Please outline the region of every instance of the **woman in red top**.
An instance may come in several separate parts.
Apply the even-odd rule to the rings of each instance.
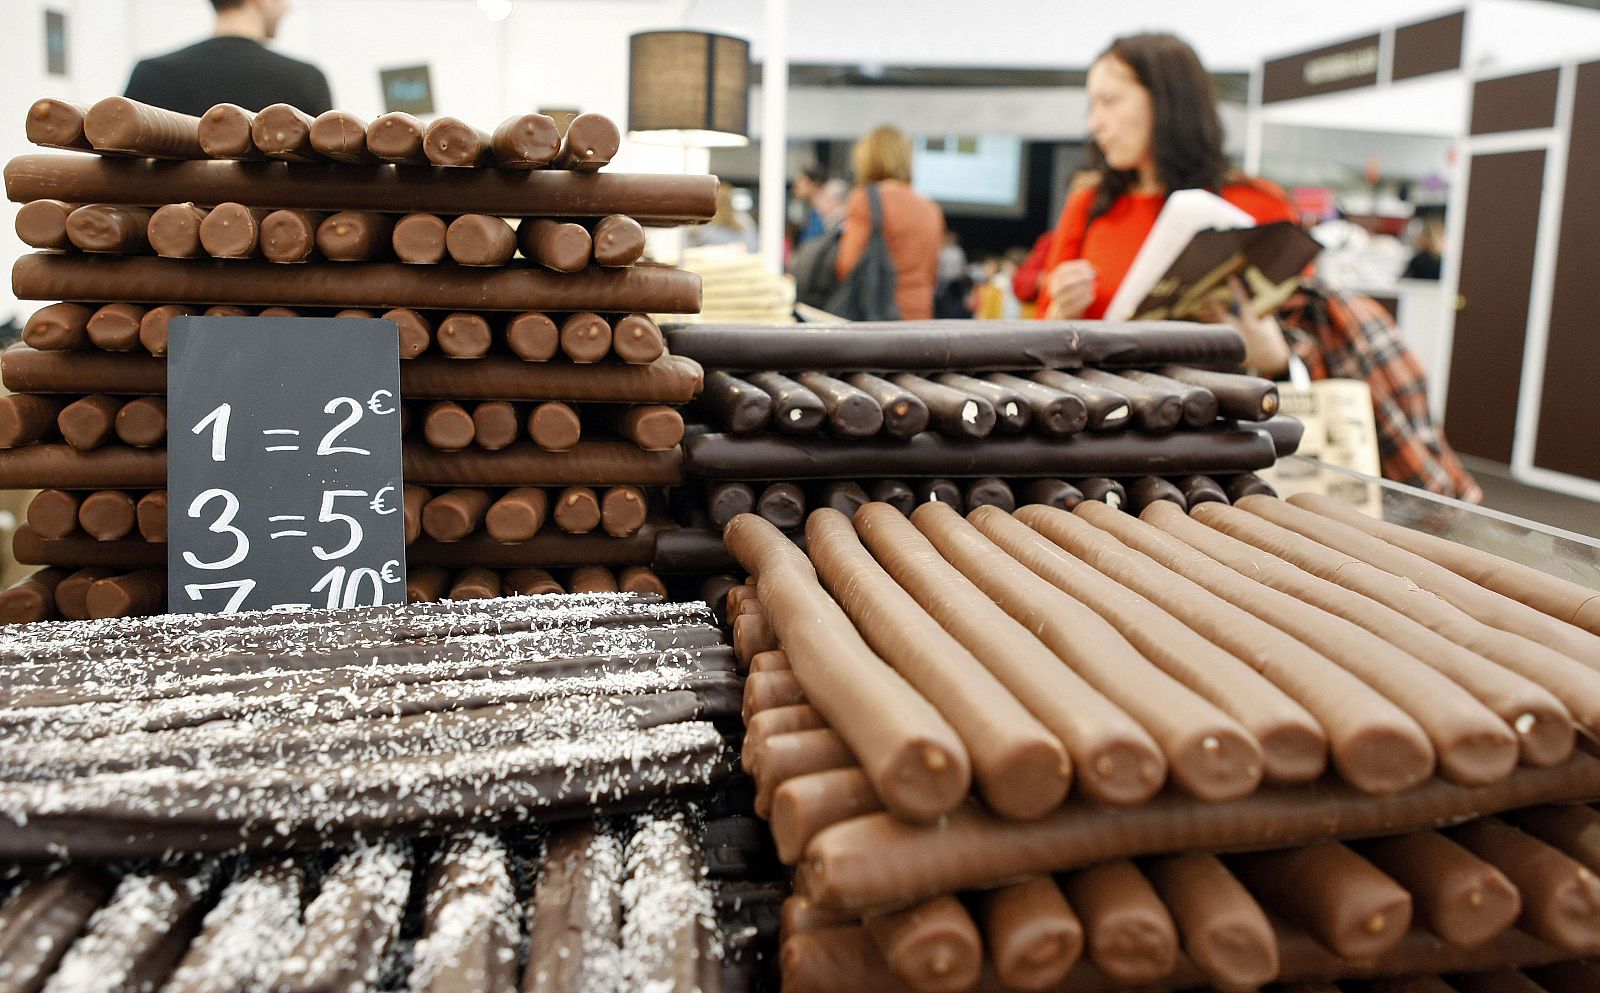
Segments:
[[[1223,133],[1210,77],[1189,45],[1170,34],[1143,34],[1118,39],[1091,67],[1086,85],[1090,102],[1088,163],[1102,172],[1099,184],[1070,194],[1046,260],[1037,313],[1048,319],[1101,318],[1171,192],[1183,189],[1209,189],[1264,223],[1294,218],[1285,195],[1274,185],[1243,176],[1230,168],[1223,150]],[[1275,320],[1256,317],[1243,305],[1237,314],[1219,306],[1211,318],[1236,326],[1245,337],[1248,368],[1271,378],[1285,373],[1290,352]]]

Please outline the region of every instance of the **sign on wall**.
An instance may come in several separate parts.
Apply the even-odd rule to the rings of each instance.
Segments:
[[[420,116],[434,114],[434,107],[429,70],[427,65],[380,70],[380,81],[385,113],[402,112]]]

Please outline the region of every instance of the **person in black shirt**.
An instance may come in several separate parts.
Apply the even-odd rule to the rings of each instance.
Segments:
[[[263,43],[275,37],[279,21],[289,8],[289,0],[212,0],[217,16],[213,37],[166,55],[142,60],[135,66],[124,95],[128,98],[178,112],[198,116],[217,103],[233,103],[255,112],[275,103],[288,103],[314,117],[333,108],[329,88],[325,75],[317,67],[270,51]]]

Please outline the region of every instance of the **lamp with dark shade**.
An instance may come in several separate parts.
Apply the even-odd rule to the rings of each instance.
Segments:
[[[749,41],[729,36],[695,31],[670,30],[639,33],[630,37],[629,105],[628,118],[629,137],[637,141],[705,147],[748,145]]]

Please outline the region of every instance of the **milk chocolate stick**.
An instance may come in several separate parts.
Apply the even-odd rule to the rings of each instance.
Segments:
[[[464,600],[487,599],[499,596],[501,591],[501,581],[499,573],[480,567],[469,567],[457,573],[453,580],[447,595],[449,600]]]
[[[1325,769],[1327,745],[1324,731],[1306,710],[1257,672],[1202,637],[1158,607],[1067,553],[1018,520],[998,510],[984,509],[971,514],[971,524],[1011,556],[1058,589],[1092,608],[1161,671],[1237,720],[1262,747],[1266,775],[1273,783],[1310,782]]]
[[[993,431],[997,422],[996,412],[989,401],[908,373],[896,373],[889,377],[891,382],[916,396],[928,408],[933,429],[950,437],[968,440],[985,438]]]
[[[36,571],[0,593],[0,624],[30,623],[55,619],[58,615],[55,598],[55,592],[61,582],[72,572],[69,568],[51,567]]]
[[[471,416],[473,427],[473,442],[482,450],[497,451],[510,446],[520,436],[522,428],[521,417],[513,405],[505,401],[485,401],[474,406]]]
[[[1199,551],[1239,572],[1294,598],[1357,625],[1414,657],[1466,689],[1492,710],[1516,732],[1522,761],[1537,764],[1551,764],[1564,760],[1573,748],[1572,717],[1558,699],[1542,686],[1500,666],[1404,616],[1341,586],[1303,572],[1289,563],[1205,525],[1219,519],[1231,519],[1244,526],[1263,522],[1240,509],[1216,505],[1197,509],[1194,520],[1158,507],[1146,518]]]
[[[40,146],[74,150],[90,151],[94,149],[84,133],[84,121],[89,109],[88,104],[51,98],[42,98],[32,104],[27,115],[25,132],[29,142]]]
[[[647,364],[655,361],[665,354],[665,342],[659,327],[645,314],[628,314],[618,319],[614,325],[612,347],[617,357],[627,364]]]
[[[165,354],[167,349],[169,324],[172,318],[179,316],[192,316],[196,314],[195,308],[177,305],[163,305],[149,309],[140,321],[139,334],[140,343],[151,355],[160,356]]]
[[[269,212],[235,203],[224,203],[207,212],[199,227],[199,237],[205,252],[215,258],[240,259],[257,256],[261,225]]]
[[[971,988],[977,980],[983,964],[983,947],[976,925],[961,903],[952,896],[940,896],[905,909],[867,918],[863,926],[878,951],[895,975],[919,993],[960,993]]]
[[[547,571],[540,569],[510,569],[501,574],[506,595],[517,595],[526,596],[560,594],[566,591]]]
[[[428,161],[437,166],[454,167],[466,167],[493,163],[492,139],[490,135],[454,117],[441,117],[430,123],[423,136],[423,149]]]
[[[1494,627],[1516,633],[1590,665],[1600,668],[1600,636],[1559,620],[1526,605],[1482,587],[1428,560],[1341,522],[1303,509],[1304,500],[1296,502],[1249,500],[1242,506],[1251,512],[1345,552],[1386,571],[1404,577]],[[1312,506],[1325,507],[1320,501],[1311,501]]]
[[[970,788],[970,765],[956,733],[920,695],[866,646],[847,617],[821,587],[808,560],[778,529],[759,519],[743,515],[731,522],[724,537],[728,547],[757,579],[761,598],[810,701],[851,746],[890,811],[911,820],[926,821],[954,809]]]
[[[665,597],[668,593],[665,583],[649,567],[641,565],[623,567],[617,573],[617,581],[620,592],[650,594]]]
[[[1554,847],[1580,862],[1592,871],[1600,872],[1600,813],[1588,807],[1578,806],[1563,807],[1549,806],[1513,812],[1505,818],[1516,827]]]
[[[1084,503],[1075,512],[1130,545],[1149,554],[1163,564],[1307,644],[1317,645],[1325,654],[1402,707],[1429,733],[1443,774],[1461,782],[1482,783],[1505,777],[1517,763],[1518,742],[1511,728],[1461,686],[1370,632],[1253,580],[1197,553],[1152,524],[1125,514],[1111,515]]]
[[[264,308],[254,316],[266,318],[292,318],[300,316],[300,312],[292,308],[277,306]]]
[[[1178,940],[1174,920],[1152,886],[1131,861],[1119,860],[1074,873],[1063,879],[1063,893],[1084,924],[1086,957],[1102,972],[1115,981],[1128,984],[1151,982],[1169,974],[1177,964]]]
[[[415,310],[407,308],[395,308],[382,313],[383,319],[395,321],[399,332],[400,358],[405,359],[412,359],[426,351],[433,342],[434,330],[432,322],[427,316]]]
[[[253,118],[250,134],[256,147],[268,157],[293,162],[319,162],[322,156],[313,147],[311,136],[313,118],[286,102],[268,105]]]
[[[590,233],[580,224],[556,221],[545,218],[524,219],[518,230],[518,241],[525,257],[557,272],[575,273],[587,267],[592,255],[592,241]]]
[[[865,543],[887,572],[1000,680],[1008,690],[1066,745],[1082,789],[1100,802],[1132,805],[1150,799],[1165,777],[1166,761],[1149,733],[1057,657],[1039,639],[999,607],[942,555],[917,528],[884,504],[862,508],[855,524]]]
[[[1017,518],[1113,579],[1151,600],[1198,633],[1256,669],[1312,714],[1326,731],[1334,763],[1345,780],[1368,792],[1391,793],[1411,789],[1432,773],[1434,749],[1417,723],[1390,700],[1326,657],[1113,537],[1088,521],[1119,516],[1120,511],[1085,511],[1086,502],[1073,515],[1038,506],[1022,508]]]
[[[15,222],[15,230],[20,240],[32,247],[47,250],[66,250],[72,247],[66,228],[67,218],[78,206],[57,200],[41,199],[24,204],[19,208]]]
[[[1225,989],[1251,989],[1269,981],[1279,974],[1278,938],[1258,903],[1216,856],[1202,852],[1149,861],[1143,869],[1174,919],[1185,955],[1218,987]]]
[[[1254,792],[1262,777],[1264,762],[1260,744],[1237,721],[1148,661],[1113,627],[1096,612],[1052,586],[1006,554],[948,507],[925,503],[910,518],[942,555],[1008,612],[1035,633],[1065,663],[1148,730],[1161,745],[1175,781],[1192,795],[1208,801],[1236,798]]]
[[[875,561],[856,536],[848,517],[826,509],[813,512],[807,524],[808,549],[820,580],[835,594],[870,646],[928,700],[950,722],[972,758],[974,779],[987,804],[1003,816],[1025,819],[1040,816],[1061,802],[1069,787],[1072,766],[1060,742],[1010,694],[997,678],[917,604]]]
[[[87,342],[87,325],[94,312],[92,308],[73,303],[59,303],[46,306],[33,313],[25,323],[22,333],[22,341],[30,347],[42,351],[61,351],[82,348]]]
[[[367,149],[378,157],[388,162],[407,164],[427,164],[429,160],[424,149],[425,127],[418,119],[404,112],[391,112],[374,119],[368,127],[366,137]]]
[[[637,266],[621,270],[597,270],[576,275],[556,275],[529,268],[506,268],[487,273],[441,266],[422,282],[403,264],[383,263],[291,270],[262,263],[217,268],[188,266],[173,260],[133,257],[88,260],[74,257],[37,254],[21,258],[13,269],[13,288],[20,299],[72,299],[93,302],[159,298],[179,303],[350,307],[412,306],[444,309],[515,310],[534,308],[571,311],[580,309],[691,312],[698,309],[699,277],[693,273],[655,266]]]
[[[624,214],[614,214],[604,216],[596,223],[593,234],[593,254],[595,262],[601,266],[622,267],[633,265],[643,257],[646,247],[644,231],[639,222]]]
[[[317,234],[323,221],[323,215],[309,211],[280,209],[272,211],[261,220],[258,242],[262,255],[270,262],[291,264],[307,261],[315,250]]]
[[[573,569],[567,585],[569,592],[574,594],[587,593],[615,593],[619,591],[619,586],[616,578],[609,568],[599,565],[583,565]]]
[[[403,509],[405,544],[409,546],[422,534],[422,511],[428,501],[432,499],[432,494],[425,488],[408,483],[403,487]]]
[[[423,508],[421,521],[424,533],[439,542],[455,542],[478,530],[492,501],[491,496],[483,490],[462,488],[449,490],[432,498]]]
[[[115,431],[120,440],[137,448],[150,448],[164,441],[167,427],[166,406],[164,397],[142,397],[130,401],[120,407],[115,418]]]
[[[1119,374],[1123,379],[1152,390],[1177,395],[1182,405],[1182,423],[1193,428],[1202,428],[1211,424],[1219,414],[1219,402],[1217,397],[1204,387],[1142,370],[1124,370]],[[1246,420],[1258,420],[1258,417],[1251,417]]]
[[[106,567],[92,566],[78,569],[63,579],[55,590],[56,608],[66,620],[87,620],[89,617],[87,605],[87,595],[94,582],[114,574],[113,570]]]
[[[494,332],[486,318],[481,314],[457,312],[448,314],[439,322],[435,335],[435,340],[444,356],[454,359],[479,359],[487,353],[493,342]]]
[[[85,603],[89,618],[96,619],[156,615],[164,612],[167,587],[166,570],[162,567],[154,567],[96,580],[89,588]]]
[[[675,449],[683,440],[685,428],[682,416],[674,407],[658,404],[622,406],[614,415],[613,426],[619,435],[631,441],[644,451],[665,451]]]
[[[620,148],[620,132],[616,124],[602,114],[586,113],[576,116],[568,126],[557,154],[550,163],[550,168],[570,170],[577,172],[595,172],[610,162]]]
[[[976,915],[996,978],[1007,988],[1025,993],[1041,993],[1061,983],[1081,955],[1084,942],[1083,925],[1053,880],[1047,876],[1036,876],[978,895]]]
[[[197,259],[207,254],[200,238],[200,227],[205,221],[206,211],[191,203],[169,203],[150,215],[150,223],[144,231],[152,249],[164,259]]]
[[[596,529],[599,525],[601,513],[598,498],[593,489],[582,486],[571,486],[562,490],[553,502],[552,519],[561,530],[570,534],[586,534]]]
[[[442,451],[459,451],[468,447],[473,441],[475,428],[471,415],[460,405],[450,401],[441,401],[433,404],[428,408],[423,420],[423,434],[429,445]]]
[[[1309,931],[1321,942],[1342,957],[1377,957],[1394,946],[1410,927],[1412,901],[1409,893],[1348,847],[1337,842],[1324,842],[1300,848],[1230,858],[1230,868],[1268,908]]]
[[[883,412],[875,399],[859,389],[841,380],[816,372],[801,372],[796,377],[799,384],[814,393],[822,402],[827,413],[831,429],[836,436],[847,438],[871,437],[883,427]]]
[[[125,537],[134,531],[136,515],[136,505],[132,497],[125,492],[114,490],[100,490],[89,494],[82,502],[79,508],[79,523],[86,533],[100,541],[114,541]]]
[[[373,162],[375,157],[368,150],[366,144],[367,123],[352,113],[336,110],[330,110],[321,114],[312,121],[309,133],[310,145],[315,152],[329,159],[344,163],[363,164]]]
[[[1085,406],[1087,418],[1086,429],[1093,431],[1115,430],[1124,427],[1132,420],[1133,412],[1129,399],[1116,391],[1064,372],[1047,370],[1033,373],[1031,379],[1036,383],[1078,398]]]
[[[57,422],[65,403],[59,399],[21,394],[7,394],[0,397],[0,448],[14,448],[28,446],[57,433]]]
[[[147,542],[164,543],[167,539],[167,492],[161,489],[144,494],[136,503],[136,522],[141,535]]]
[[[772,402],[772,426],[780,432],[792,434],[810,434],[816,431],[826,416],[826,408],[816,394],[788,377],[776,372],[753,372],[743,377],[752,385],[767,392]]]
[[[530,540],[541,529],[547,513],[548,502],[543,490],[533,487],[518,487],[507,492],[494,501],[485,513],[484,526],[489,535],[497,541],[504,543],[516,543]]]
[[[86,324],[86,332],[89,340],[94,346],[106,351],[122,352],[140,350],[139,329],[146,312],[144,307],[133,304],[108,304],[97,309]]]
[[[82,498],[80,494],[65,490],[43,489],[33,497],[26,510],[26,520],[28,525],[39,537],[47,539],[58,539],[72,534],[78,530],[78,511]]]
[[[213,106],[200,117],[197,129],[197,139],[202,149],[209,158],[242,160],[262,158],[254,143],[252,129],[255,113],[233,104],[221,103]]]
[[[760,711],[776,706],[787,706],[807,702],[791,667],[785,671],[774,669],[763,678],[747,680],[744,711],[747,719]],[[731,626],[734,648],[742,666],[748,668],[756,655],[778,652],[777,638],[764,611],[753,613],[740,613],[735,617]]]
[[[7,196],[16,203],[51,197],[78,203],[110,202],[154,206],[189,200],[203,207],[234,200],[258,206],[328,211],[401,209],[450,215],[476,212],[512,216],[589,218],[620,211],[648,225],[673,224],[709,219],[715,212],[715,177],[625,174],[585,176],[549,169],[514,175],[495,170],[459,169],[440,173],[390,169],[382,165],[341,167],[337,171],[288,163],[244,163],[217,161],[165,163],[52,154],[14,158],[5,169]],[[368,132],[368,147],[381,157],[388,157]],[[377,119],[371,129],[378,130],[386,118]]]
[[[429,213],[409,213],[396,221],[391,236],[391,246],[401,262],[412,264],[432,264],[440,262],[446,257],[448,225],[445,219]]]
[[[1600,592],[1473,548],[1356,513],[1344,513],[1328,501],[1301,499],[1290,500],[1295,505],[1341,522],[1434,562],[1477,584],[1593,633],[1600,634]]]
[[[618,566],[650,563],[659,529],[656,525],[648,524],[628,538],[616,538],[594,534],[569,535],[548,527],[526,541],[505,545],[484,532],[473,534],[458,542],[445,544],[423,536],[408,549],[408,562],[437,564],[458,568],[476,565],[500,569],[536,567],[551,569],[569,568],[586,564]]]
[[[206,154],[198,139],[199,118],[136,102],[124,97],[106,97],[90,107],[83,121],[84,134],[96,151],[121,153],[143,157],[190,159],[203,158]]]
[[[510,225],[501,218],[485,214],[465,214],[450,223],[446,232],[446,247],[452,259],[459,264],[474,266],[500,266],[506,264],[516,252],[516,236]]]
[[[935,377],[935,382],[950,388],[988,401],[995,410],[997,416],[996,429],[1004,433],[1017,433],[1026,429],[1032,420],[1032,409],[1027,400],[1019,391],[988,379],[982,379],[954,373],[943,373]]]
[[[612,329],[605,319],[594,313],[580,312],[573,314],[562,323],[560,338],[561,351],[573,362],[579,364],[589,364],[597,362],[610,352],[613,334]]]
[[[527,422],[528,435],[538,447],[549,452],[568,452],[577,445],[581,437],[582,427],[580,418],[570,405],[555,401],[538,404],[530,413]]]
[[[855,760],[845,743],[830,729],[814,729],[790,732],[746,743],[752,754],[752,774],[758,781],[758,790],[755,800],[755,813],[765,819],[769,814],[773,792],[787,780],[802,775],[855,765]]]
[[[537,113],[528,113],[507,118],[496,128],[491,137],[493,161],[497,167],[511,169],[536,169],[547,165],[556,155],[560,148],[561,136],[554,120],[550,116]]]
[[[149,247],[146,232],[152,212],[142,208],[97,203],[79,207],[68,216],[66,228],[68,238],[76,248],[91,253],[131,254],[145,252]]]
[[[421,603],[438,601],[445,598],[453,577],[449,570],[438,566],[426,565],[408,565],[407,574],[407,603]]]
[[[524,361],[543,362],[553,358],[559,347],[559,331],[553,321],[545,314],[534,312],[516,314],[506,325],[506,340],[511,351]]]
[[[114,435],[116,414],[120,410],[121,402],[113,397],[102,394],[95,394],[73,402],[62,408],[57,421],[62,438],[73,448],[85,452],[94,450],[105,444]]]
[[[1500,870],[1438,832],[1416,832],[1360,843],[1355,850],[1411,893],[1415,921],[1446,941],[1465,948],[1482,943],[1514,925],[1522,909],[1522,895]]]
[[[1558,849],[1495,818],[1485,816],[1448,832],[1451,838],[1504,873],[1522,896],[1522,909],[1517,921],[1518,927],[1572,954],[1591,953],[1600,943],[1600,881],[1593,872]]]
[[[373,260],[382,256],[392,237],[393,219],[388,215],[367,211],[342,211],[328,216],[317,226],[315,238],[316,247],[328,260],[344,262]]]

